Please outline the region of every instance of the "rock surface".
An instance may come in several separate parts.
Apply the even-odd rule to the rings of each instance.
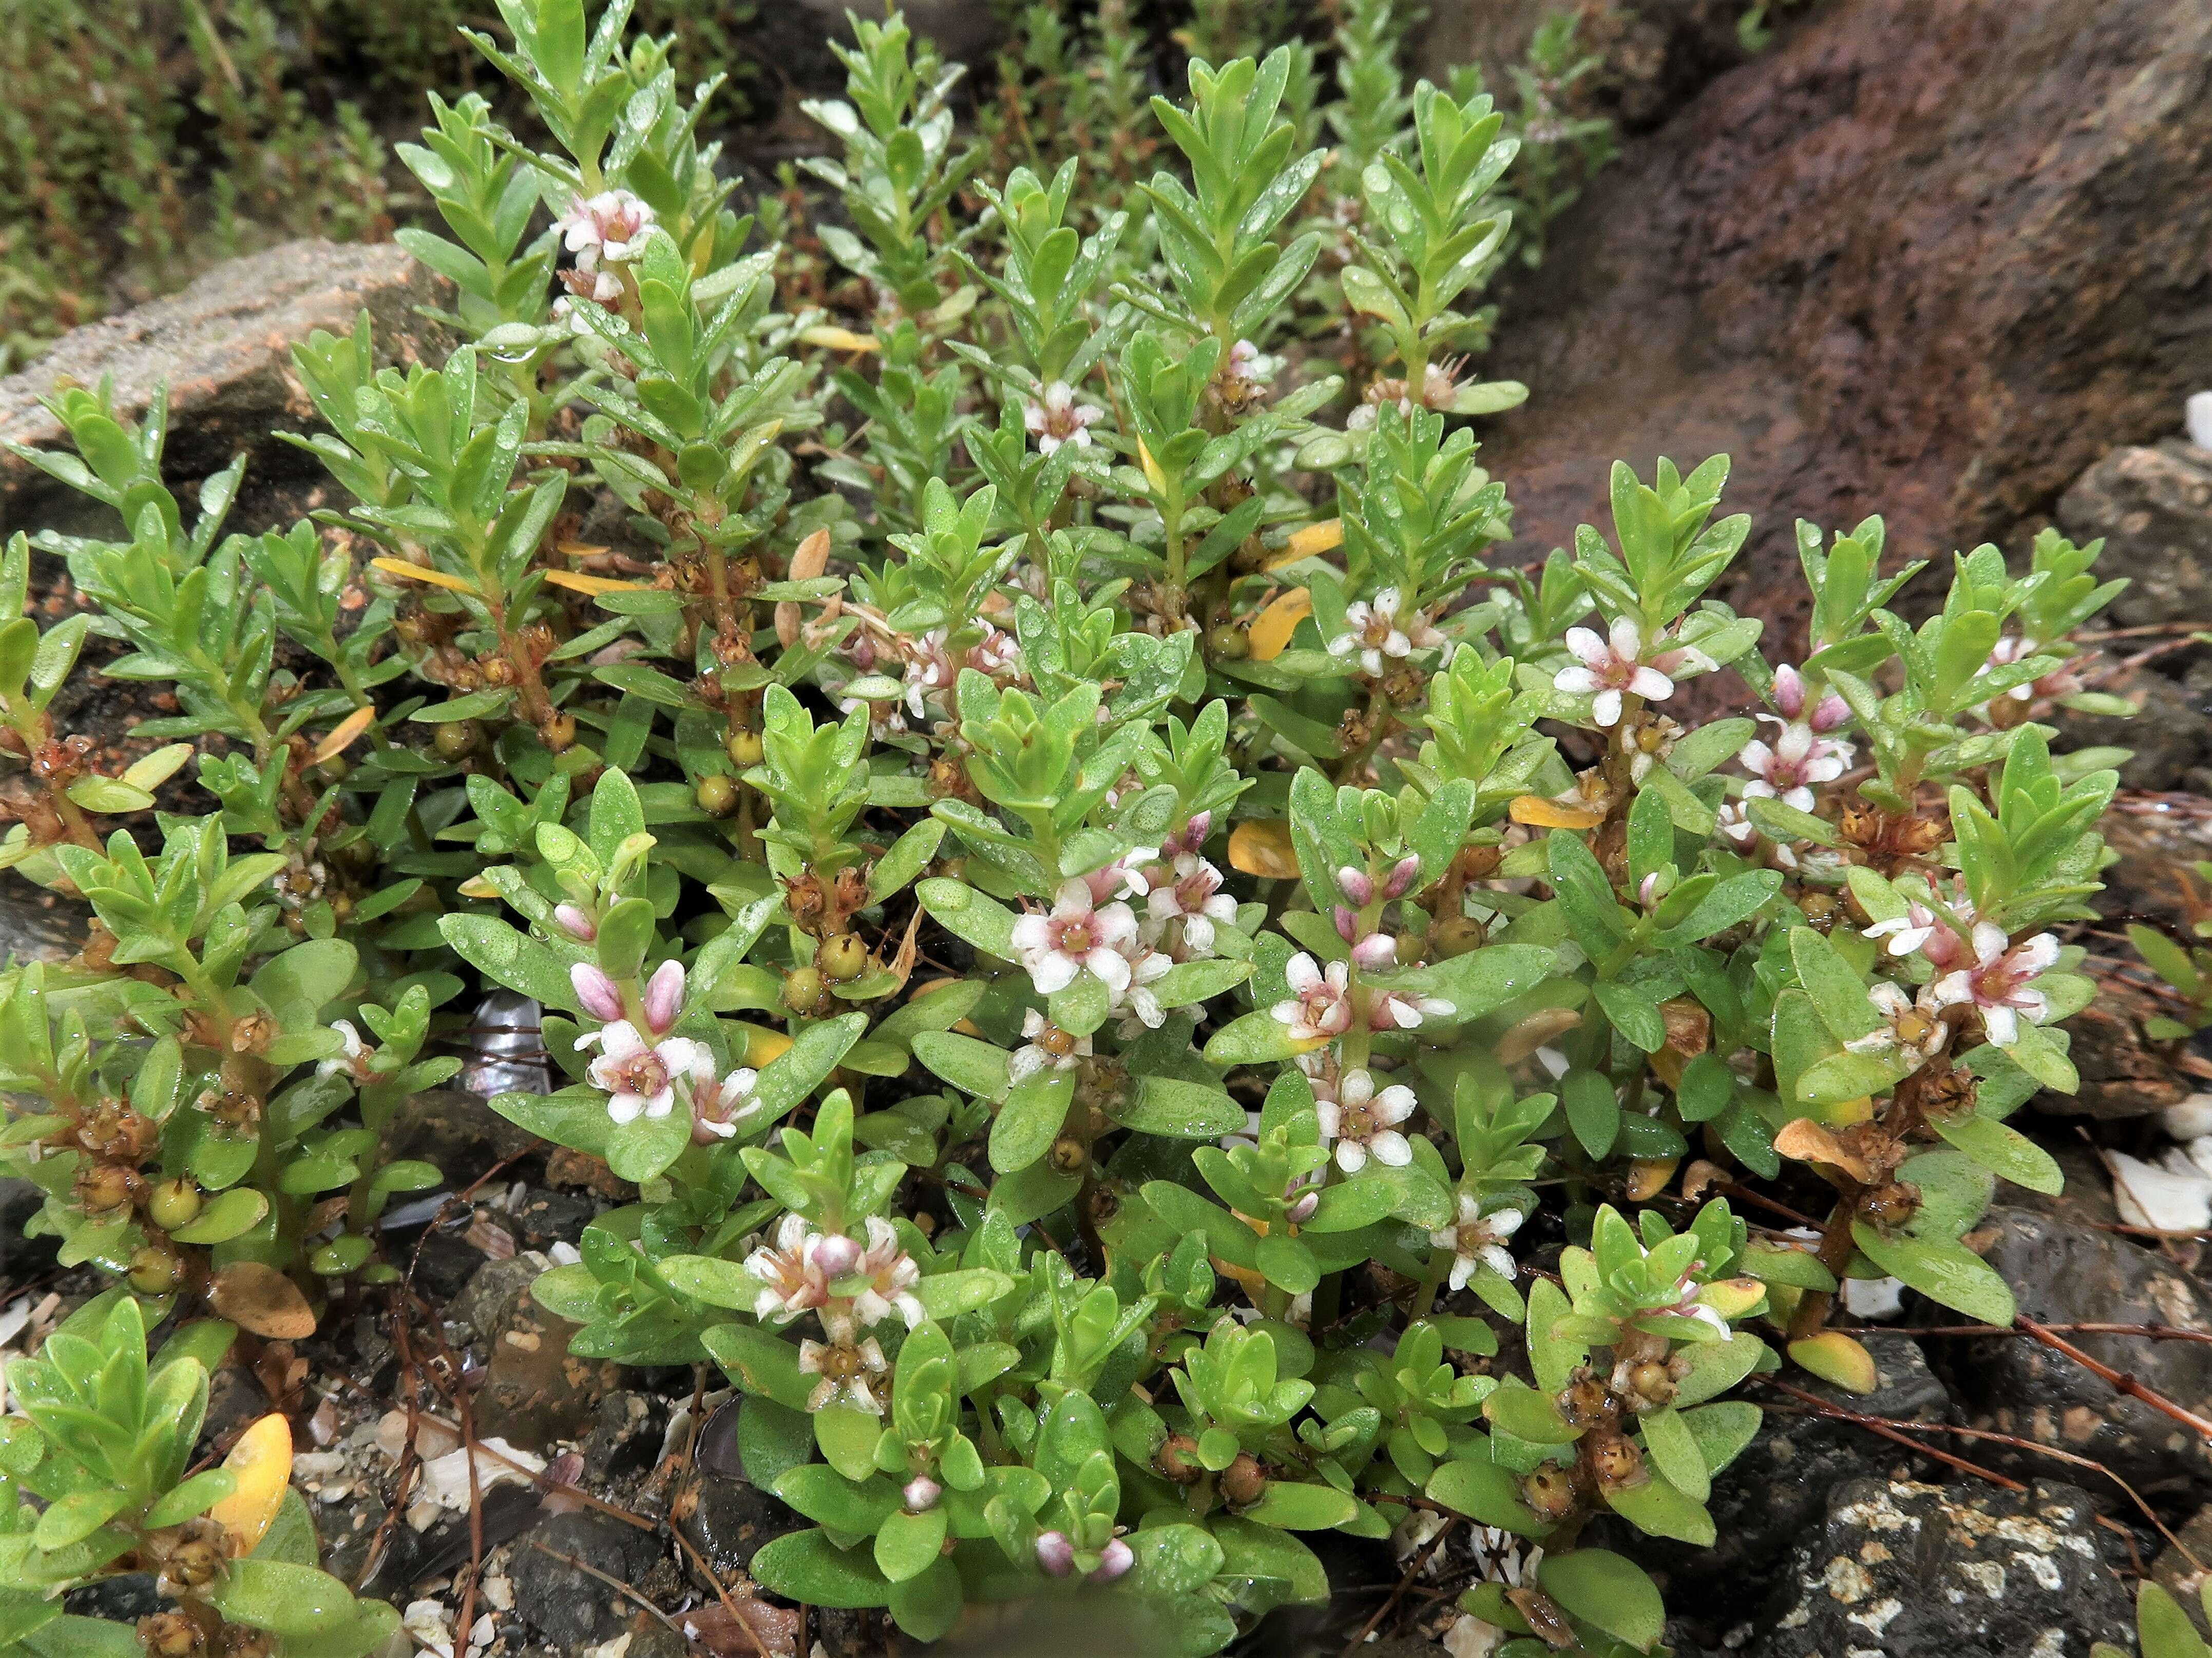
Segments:
[[[314,463],[270,437],[270,429],[307,430],[313,413],[294,380],[289,351],[319,329],[346,333],[363,307],[370,311],[380,349],[401,359],[425,351],[434,330],[415,311],[441,299],[441,281],[394,244],[349,245],[301,240],[216,266],[177,294],[71,331],[26,372],[0,380],[0,437],[30,446],[56,446],[64,434],[40,403],[65,378],[91,388],[112,376],[118,408],[134,417],[143,414],[158,384],[169,386],[170,432],[164,467],[173,480],[193,480],[219,471],[241,451],[252,456],[248,474],[314,472]],[[76,508],[75,494],[11,455],[0,454],[0,531],[61,525]]]
[[[635,1583],[660,1558],[660,1547],[653,1534],[596,1513],[582,1512],[557,1515],[529,1533],[516,1546],[510,1571],[516,1589],[516,1609],[522,1620],[544,1641],[560,1649],[614,1638],[636,1608],[605,1583],[578,1570],[572,1562],[579,1559],[621,1582]]]
[[[1735,464],[1725,508],[1754,514],[1752,550],[1721,596],[1790,626],[1773,643],[1794,652],[1804,598],[1794,569],[1793,518],[1844,527],[1872,512],[1887,516],[1893,558],[1943,554],[1993,535],[2012,540],[2109,446],[2171,433],[2203,371],[2198,354],[2167,343],[2201,333],[2212,295],[2212,218],[2172,212],[2212,164],[2212,100],[2203,95],[2212,14],[2199,0],[2025,0],[2002,6],[1979,0],[1832,0],[1771,48],[1713,82],[1555,223],[1547,263],[1510,298],[1501,343],[1481,372],[1530,384],[1530,404],[1485,430],[1484,464],[1511,483],[1520,555],[1570,544],[1578,521],[1605,525],[1607,468],[1617,455],[1648,477],[1659,453],[1687,464],[1727,452]]]
[[[2094,1641],[2110,1640],[2133,1649],[2130,1597],[2101,1558],[2088,1497],[2071,1486],[2039,1481],[2025,1494],[1974,1483],[1949,1487],[1858,1479],[1838,1488],[1830,1497],[1823,1530],[1800,1547],[1773,1602],[1773,1621],[1753,1650],[1753,1658],[2086,1658]]]
[[[469,1322],[488,1347],[487,1369],[474,1404],[475,1428],[482,1437],[503,1436],[520,1448],[540,1453],[556,1439],[579,1437],[590,1427],[603,1400],[621,1383],[619,1365],[570,1355],[568,1347],[578,1327],[538,1307],[527,1287],[544,1266],[543,1259],[520,1255],[479,1267],[453,1306],[453,1315]]]
[[[2212,618],[2212,453],[2177,438],[2152,446],[2117,448],[2089,467],[2069,486],[2057,504],[2060,526],[2078,543],[2100,537],[2106,542],[2099,574],[2130,577],[2133,585],[2115,601],[2108,614],[2116,626],[2139,626]]]
[[[2212,1492],[2212,1449],[2177,1422],[2138,1400],[2118,1394],[2110,1385],[2063,1355],[2027,1338],[1948,1342],[1941,1356],[1970,1424],[2026,1437],[2105,1464],[2153,1501]],[[2212,1295],[2178,1267],[2126,1239],[2045,1214],[1999,1206],[1966,1241],[2014,1287],[2021,1313],[2046,1325],[2080,1322],[2153,1323],[2212,1333]],[[2112,1335],[2073,1334],[2066,1338],[2084,1351],[2191,1411],[2212,1410],[2212,1346],[2193,1342],[2157,1342]],[[2043,1460],[1990,1444],[1974,1451],[1975,1460],[2015,1471],[2047,1469]],[[2095,1491],[2100,1502],[2121,1503],[2121,1494],[2106,1487]]]

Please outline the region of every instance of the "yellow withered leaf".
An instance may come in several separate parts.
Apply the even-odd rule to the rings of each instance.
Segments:
[[[1865,1159],[1843,1145],[1831,1130],[1810,1119],[1802,1117],[1790,1121],[1774,1136],[1775,1151],[1793,1160],[1822,1163],[1841,1169],[1856,1180],[1867,1183],[1873,1178]]]
[[[392,557],[380,556],[369,561],[372,567],[387,574],[442,587],[473,596],[477,593],[477,586],[464,579],[432,568]]]
[[[1606,821],[1603,810],[1571,805],[1532,794],[1516,798],[1508,808],[1511,821],[1525,826],[1583,830],[1597,827]]]
[[[234,1557],[248,1554],[260,1542],[278,1512],[289,1482],[294,1453],[290,1425],[282,1412],[270,1412],[253,1423],[234,1445],[222,1466],[234,1476],[234,1490],[208,1510],[209,1517],[223,1528]]]
[[[549,570],[544,573],[544,578],[549,584],[587,594],[595,595],[615,592],[647,590],[646,584],[632,581],[561,570]]]
[[[1151,487],[1156,494],[1164,495],[1167,492],[1164,475],[1140,436],[1138,440],[1138,452],[1141,468]]]
[[[1554,1007],[1534,1011],[1503,1033],[1495,1043],[1495,1054],[1503,1064],[1516,1064],[1530,1057],[1536,1051],[1582,1023],[1582,1014],[1573,1008]]]
[[[611,550],[608,546],[571,541],[557,544],[556,550],[563,556],[580,559],[603,555]]]
[[[491,899],[500,896],[500,890],[480,875],[470,877],[457,888],[459,895],[473,899]]]
[[[1229,856],[1232,867],[1244,873],[1275,879],[1296,878],[1299,873],[1288,823],[1281,820],[1249,820],[1237,825],[1231,835]]]
[[[1288,537],[1282,553],[1270,562],[1269,568],[1279,568],[1304,558],[1329,551],[1342,544],[1344,538],[1343,525],[1340,517],[1309,525],[1294,532]]]
[[[780,1056],[793,1046],[793,1039],[783,1033],[757,1026],[745,1026],[746,1048],[743,1063],[755,1068],[763,1066]]]
[[[880,350],[880,343],[874,337],[858,333],[832,325],[818,325],[802,331],[799,337],[803,343],[848,352],[864,353]]]
[[[377,713],[374,706],[363,706],[350,714],[325,736],[312,752],[312,763],[321,764],[340,754],[374,723]]]
[[[1666,1158],[1634,1160],[1624,1194],[1632,1202],[1648,1202],[1666,1187],[1679,1163],[1679,1158]]]
[[[1249,653],[1256,660],[1270,660],[1280,655],[1286,647],[1299,623],[1313,613],[1311,592],[1302,587],[1284,592],[1268,604],[1249,628]]]
[[[1815,1376],[1848,1391],[1863,1394],[1872,1393],[1881,1385],[1878,1371],[1869,1351],[1857,1340],[1842,1332],[1832,1330],[1788,1343],[1788,1355],[1796,1364]]]

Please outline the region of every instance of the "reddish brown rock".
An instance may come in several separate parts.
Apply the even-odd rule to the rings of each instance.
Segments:
[[[1722,597],[1784,622],[1802,616],[1790,525],[1800,515],[1833,528],[1884,513],[1895,556],[1940,555],[1991,536],[2013,543],[2106,450],[2171,433],[2203,373],[2200,341],[2212,312],[2212,217],[2188,210],[2212,161],[2212,11],[2197,0],[1830,0],[1769,51],[1723,76],[1600,179],[1554,230],[1550,255],[1509,304],[1501,343],[1482,373],[1530,384],[1530,404],[1487,428],[1485,459],[1510,486],[1525,555],[1568,543],[1578,521],[1603,524],[1608,464],[1618,455],[1648,477],[1656,456],[1735,458],[1728,507],[1755,514],[1752,551]],[[1800,648],[1794,625],[1776,646]]]

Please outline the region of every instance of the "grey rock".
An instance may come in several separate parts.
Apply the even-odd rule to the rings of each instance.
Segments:
[[[2078,543],[2101,537],[2106,543],[2097,570],[2100,577],[2128,576],[2133,585],[2115,601],[2109,613],[2118,625],[2132,626],[2212,619],[2212,453],[2178,439],[2150,446],[2115,449],[2087,468],[2066,490],[2057,508],[2060,525]]]
[[[473,1424],[482,1437],[503,1436],[519,1447],[538,1452],[557,1439],[574,1438],[586,1431],[605,1398],[620,1385],[622,1369],[612,1363],[576,1357],[568,1351],[578,1327],[538,1306],[528,1288],[543,1267],[543,1260],[521,1255],[484,1263],[453,1304],[455,1317],[465,1319],[485,1345],[488,1355],[485,1374],[476,1397]]]
[[[580,1447],[586,1483],[601,1485],[647,1470],[657,1457],[667,1422],[666,1401],[630,1390],[611,1394],[599,1401],[589,1431]]]
[[[60,962],[76,954],[84,944],[91,915],[89,907],[37,888],[11,874],[0,888],[0,960]]]
[[[717,1575],[724,1576],[747,1570],[755,1553],[773,1539],[803,1527],[806,1522],[780,1499],[739,1477],[709,1473],[701,1469],[678,1497],[672,1511],[685,1534]]]
[[[317,330],[347,332],[366,307],[380,348],[398,359],[442,355],[442,343],[415,309],[441,301],[443,282],[394,244],[346,245],[310,240],[293,242],[214,267],[178,294],[72,331],[28,370],[0,381],[0,437],[34,448],[59,445],[64,434],[40,402],[65,380],[92,388],[112,377],[118,410],[137,419],[163,382],[169,386],[170,434],[163,465],[173,483],[204,478],[244,452],[252,457],[248,473],[312,474],[315,464],[271,437],[272,429],[308,430],[313,412],[295,381],[289,351]],[[18,526],[71,527],[79,509],[76,494],[11,455],[0,454],[0,532]]]
[[[2212,1559],[2212,1508],[2201,1509],[2178,1530],[2178,1545],[2169,1545],[2153,1562],[2151,1577],[2168,1591],[2186,1611],[2203,1634],[2209,1625],[2203,1597],[2203,1587],[2212,1573],[2197,1562]]]
[[[437,1165],[447,1184],[457,1190],[465,1187],[501,1161],[533,1149],[539,1143],[526,1131],[494,1111],[482,1098],[457,1090],[434,1090],[411,1096],[401,1106],[386,1131],[385,1151],[390,1159],[421,1159]]]
[[[600,1206],[581,1195],[533,1187],[527,1191],[512,1217],[519,1230],[519,1241],[523,1248],[546,1251],[553,1242],[577,1243],[584,1229],[597,1216]]]
[[[1799,1547],[1771,1606],[1771,1622],[1751,1652],[1754,1658],[2086,1658],[2094,1641],[2132,1644],[2130,1599],[2101,1556],[2088,1496],[2074,1487],[2039,1481],[2025,1494],[1977,1484],[1947,1486],[1856,1479],[1832,1492],[1821,1530]]]
[[[611,1639],[624,1627],[635,1606],[600,1581],[578,1570],[572,1562],[580,1559],[622,1582],[635,1583],[660,1558],[660,1546],[653,1534],[592,1511],[559,1515],[532,1531],[516,1545],[509,1571],[515,1586],[517,1614],[536,1636],[561,1649]]]
[[[509,1325],[519,1308],[527,1305],[531,1285],[544,1269],[543,1262],[519,1255],[505,1260],[483,1262],[476,1270],[449,1309],[450,1315],[470,1325],[480,1339],[489,1342]]]
[[[1949,1342],[1940,1355],[1970,1424],[2014,1435],[2100,1461],[2154,1500],[2212,1494],[2212,1449],[2172,1419],[2112,1387],[2065,1356],[2023,1336]],[[2212,1333],[2212,1295],[2178,1267],[2126,1239],[2045,1214],[1999,1206],[1966,1240],[2013,1286],[2021,1312],[2039,1322],[2154,1323]],[[2154,1342],[2112,1335],[2075,1334],[2065,1338],[2087,1353],[2190,1410],[2212,1410],[2212,1345],[2187,1342]],[[1975,1460],[2023,1471],[2045,1466],[2042,1460],[1989,1444],[1975,1450]],[[2118,1491],[2100,1491],[2100,1501],[2122,1502]]]
[[[2096,689],[2124,696],[2138,705],[2134,716],[2087,714],[2069,710],[2060,714],[2063,751],[2110,746],[2130,750],[2130,757],[2118,767],[2123,787],[2155,792],[2189,789],[2212,756],[2212,695],[2146,665],[2110,680],[2098,679]]]
[[[1698,1582],[1698,1615],[1732,1618],[1756,1608],[1776,1568],[1797,1540],[1826,1514],[1831,1492],[1848,1482],[1935,1471],[1935,1463],[1923,1461],[1917,1471],[1911,1452],[1850,1423],[1815,1415],[1788,1413],[1791,1400],[1761,1400],[1784,1407],[1766,1412],[1758,1435],[1735,1461],[1715,1478],[1710,1505],[1719,1534],[1711,1549],[1626,1541],[1623,1547],[1669,1570],[1674,1581]],[[1880,1385],[1872,1394],[1854,1394],[1805,1376],[1791,1375],[1790,1381],[1844,1410],[1906,1421],[1949,1422],[1956,1415],[1948,1392],[1930,1368],[1917,1342],[1901,1337],[1875,1334],[1864,1343],[1875,1361]]]
[[[12,1289],[28,1283],[52,1269],[58,1257],[59,1236],[27,1236],[24,1228],[43,1209],[46,1193],[33,1182],[13,1176],[0,1177],[0,1288]]]

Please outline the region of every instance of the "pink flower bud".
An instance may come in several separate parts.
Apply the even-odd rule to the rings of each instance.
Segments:
[[[1773,683],[1774,703],[1786,719],[1795,720],[1803,709],[1806,694],[1805,683],[1799,671],[1791,665],[1784,664],[1776,670]]]
[[[596,925],[589,914],[575,904],[564,903],[556,907],[553,918],[571,937],[580,942],[588,943],[594,941],[598,933]]]
[[[645,987],[643,1001],[647,1022],[655,1035],[665,1034],[674,1024],[682,1007],[686,973],[680,961],[672,957],[656,969]]]
[[[1195,814],[1189,819],[1182,837],[1182,843],[1187,850],[1195,853],[1200,850],[1210,831],[1212,815],[1211,811],[1203,811]]]
[[[1647,908],[1652,904],[1658,892],[1659,876],[1656,871],[1643,878],[1638,888],[1639,902]]]
[[[1311,1218],[1317,1209],[1321,1194],[1316,1191],[1308,1190],[1288,1206],[1285,1216],[1287,1221],[1295,1224],[1302,1224]]]
[[[571,981],[583,1011],[604,1023],[622,1019],[624,1013],[621,995],[615,983],[602,969],[592,963],[577,963],[570,969]]]
[[[1344,866],[1336,872],[1336,882],[1340,891],[1347,902],[1355,907],[1363,907],[1372,901],[1374,889],[1371,878],[1365,873],[1351,866]]]
[[[1056,1530],[1042,1533],[1036,1540],[1036,1552],[1039,1565],[1048,1575],[1058,1578],[1066,1577],[1073,1569],[1073,1546],[1066,1534]]]
[[[1395,900],[1403,896],[1413,886],[1419,877],[1420,865],[1418,855],[1408,854],[1399,860],[1393,867],[1388,878],[1384,891],[1385,899]]]
[[[1352,947],[1352,957],[1354,963],[1365,971],[1380,971],[1395,965],[1396,958],[1396,941],[1392,936],[1378,932],[1363,938]]]
[[[1824,732],[1833,730],[1845,723],[1850,718],[1850,711],[1848,704],[1840,694],[1832,691],[1823,697],[1814,712],[1810,723],[1815,732]]]
[[[1091,1575],[1092,1580],[1100,1582],[1109,1582],[1127,1573],[1134,1564],[1133,1552],[1127,1542],[1118,1537],[1110,1540],[1102,1552],[1100,1563]]]
[[[842,1235],[830,1234],[817,1238],[811,1261],[830,1279],[842,1278],[854,1270],[864,1255],[863,1246],[855,1240]]]
[[[905,1509],[908,1512],[917,1514],[927,1512],[935,1507],[943,1493],[940,1484],[925,1474],[910,1480],[903,1488],[902,1496]]]
[[[1356,912],[1345,906],[1340,905],[1333,908],[1332,919],[1339,936],[1347,943],[1355,942],[1360,935],[1358,918]]]

